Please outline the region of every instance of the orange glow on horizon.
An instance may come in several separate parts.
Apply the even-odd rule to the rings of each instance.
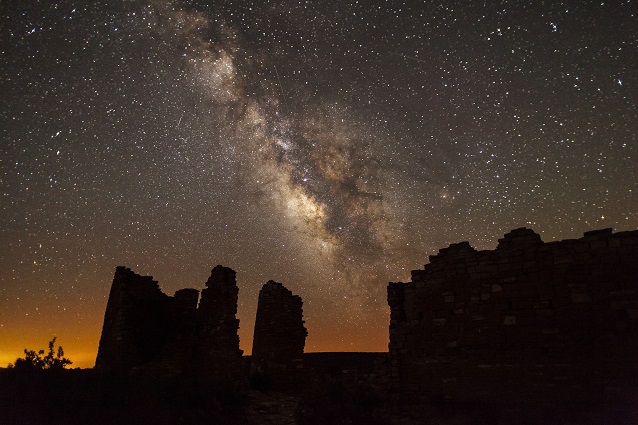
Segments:
[[[364,325],[356,322],[329,328],[324,326],[310,327],[306,324],[309,334],[306,340],[305,352],[384,352],[388,350],[388,330],[385,316],[375,324],[372,330],[369,325]],[[68,368],[90,368],[94,366],[98,348],[101,329],[100,323],[98,333],[85,332],[81,335],[72,335],[68,333],[58,333],[55,347],[62,346],[64,350],[64,355],[73,362]],[[17,358],[24,358],[24,349],[39,351],[48,349],[48,343],[54,335],[48,336],[40,332],[33,334],[26,331],[22,332],[16,329],[14,333],[2,332],[1,337],[3,343],[0,349],[0,367],[7,367],[9,363],[14,363]],[[251,355],[252,349],[253,328],[252,323],[248,327],[240,318],[240,348],[244,351],[244,355]]]

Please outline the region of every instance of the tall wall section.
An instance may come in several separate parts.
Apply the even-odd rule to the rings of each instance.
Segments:
[[[200,374],[211,376],[229,383],[235,383],[241,386],[247,386],[247,379],[244,374],[242,358],[243,351],[239,347],[239,319],[236,318],[239,290],[236,283],[236,272],[229,268],[218,265],[212,270],[211,275],[206,283],[206,288],[202,290],[201,299],[198,310],[198,319],[196,333],[199,339],[196,344],[201,354],[197,359],[201,363]]]
[[[238,294],[234,270],[217,265],[212,271],[199,300],[199,290],[187,288],[178,290],[173,297],[163,294],[157,283],[151,276],[141,276],[124,267],[117,267],[108,300],[95,368],[99,372],[125,376],[133,372],[164,376],[184,374],[210,379],[245,388],[247,384],[238,337],[239,321],[236,317]]]
[[[255,325],[251,364],[251,374],[254,379],[264,379],[271,388],[283,389],[297,388],[303,379],[303,355],[307,331],[304,325],[301,297],[295,295],[280,283],[269,281],[262,288],[259,294]]]
[[[463,401],[498,400],[580,400],[622,397],[634,392],[638,374],[635,360],[638,355],[638,231],[612,233],[611,229],[588,232],[580,239],[545,243],[531,229],[521,228],[506,234],[494,251],[477,251],[465,241],[440,250],[422,270],[414,270],[410,283],[389,283],[388,300],[391,310],[389,351],[391,390],[398,400],[411,403],[443,397]]]
[[[164,345],[166,336],[163,331],[167,324],[166,320],[169,303],[169,297],[162,293],[157,282],[150,276],[141,276],[124,267],[117,267],[115,273],[107,305],[95,367],[98,371],[116,374],[125,374],[133,368],[151,361]]]

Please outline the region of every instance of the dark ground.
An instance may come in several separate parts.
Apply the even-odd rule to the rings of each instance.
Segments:
[[[432,400],[430,404],[409,408],[398,406],[367,381],[378,353],[318,353],[305,355],[306,369],[312,370],[303,389],[293,393],[251,389],[244,392],[202,381],[184,380],[177,377],[160,379],[140,378],[123,381],[98,375],[89,369],[64,370],[57,373],[21,373],[15,370],[0,369],[0,425],[42,424],[53,425],[100,424],[246,424],[250,425],[285,424],[313,425],[317,424],[388,425],[443,424],[447,425],[512,424],[559,424],[563,425],[596,424],[638,424],[638,403],[626,402],[637,397],[624,397],[623,401],[600,404],[591,401],[557,405],[523,400],[519,402],[455,403],[448,400]]]

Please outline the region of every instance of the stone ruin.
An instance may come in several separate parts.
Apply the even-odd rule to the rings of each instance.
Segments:
[[[411,282],[388,284],[388,302],[391,310],[389,354],[375,357],[367,371],[361,371],[378,390],[403,405],[417,405],[443,399],[474,403],[497,400],[504,403],[556,401],[560,402],[618,400],[626,405],[638,386],[638,277],[638,231],[612,233],[611,228],[586,233],[580,239],[544,243],[531,229],[519,228],[505,235],[495,250],[477,251],[465,241],[440,250],[422,270],[413,270]],[[248,371],[239,348],[237,309],[238,290],[233,269],[216,266],[200,295],[196,289],[181,289],[173,297],[163,294],[152,277],[138,275],[124,267],[117,267],[109,297],[95,370],[118,376],[147,373],[153,376],[182,375],[208,378],[246,386]],[[280,284],[270,281],[260,291],[255,327],[251,374],[268,380],[273,389],[296,389],[304,376],[302,370],[306,332],[303,319],[302,300]],[[321,370],[327,360],[323,356],[312,369]]]
[[[197,333],[198,340],[195,346],[201,350],[203,364],[207,366],[199,369],[203,374],[208,373],[215,377],[222,376],[231,380],[237,377],[238,373],[243,377],[243,362],[241,358],[243,353],[239,348],[239,339],[238,335],[239,321],[236,317],[238,300],[238,288],[236,284],[236,274],[234,270],[217,265],[212,271],[211,275],[206,283],[206,288],[202,290],[201,298],[198,309],[200,314],[199,329]]]
[[[251,376],[276,389],[293,389],[299,386],[303,379],[303,355],[307,331],[304,324],[301,298],[287,289],[280,283],[269,281],[260,290],[255,324],[251,366]]]
[[[389,352],[391,393],[400,403],[408,404],[443,398],[474,402],[497,400],[504,402],[526,400],[531,401],[612,400],[634,394],[638,376],[638,231],[612,233],[611,229],[588,232],[580,239],[545,243],[531,229],[521,228],[506,234],[494,251],[477,251],[465,241],[440,250],[423,269],[412,271],[412,282],[388,284],[388,301],[391,311]]]
[[[235,272],[229,268],[216,265],[200,295],[198,290],[189,288],[179,290],[171,297],[161,291],[157,282],[151,276],[141,276],[124,267],[117,267],[109,297],[95,367],[95,371],[125,378],[132,373],[156,376],[171,376],[182,375],[214,380],[244,387],[247,383],[247,373],[239,346],[237,310],[238,294]],[[303,378],[303,354],[307,332],[304,326],[301,298],[278,283],[270,281],[262,287],[259,296],[253,345],[252,372],[268,380],[269,387],[280,389],[296,389]]]
[[[162,293],[157,283],[151,276],[141,276],[124,267],[117,267],[108,300],[96,362],[95,369],[106,373],[120,375],[128,374],[133,368],[149,362],[155,357],[162,348],[166,339],[165,329],[169,324],[168,315],[169,307],[173,299]]]
[[[237,386],[246,381],[238,335],[239,321],[236,317],[238,292],[233,269],[216,265],[201,294],[201,301],[197,289],[180,289],[171,297],[163,293],[151,276],[141,276],[124,267],[117,267],[109,297],[95,367],[97,371],[117,376],[127,376],[133,372],[169,375],[185,374],[214,379]]]

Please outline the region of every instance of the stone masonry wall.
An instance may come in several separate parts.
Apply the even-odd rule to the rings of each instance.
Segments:
[[[410,283],[389,283],[388,300],[391,309],[389,354],[391,389],[396,399],[408,404],[442,397],[461,401],[500,400],[567,400],[610,399],[634,394],[638,373],[635,363],[638,353],[638,231],[612,233],[611,229],[588,232],[580,239],[545,243],[531,229],[521,228],[506,234],[494,251],[477,251],[464,241],[439,251],[422,270],[414,270]]]
[[[201,361],[203,366],[199,369],[201,374],[207,374],[227,382],[234,382],[243,386],[247,386],[247,381],[243,373],[242,350],[239,349],[239,319],[236,318],[239,290],[236,283],[236,274],[234,270],[218,265],[212,270],[211,275],[206,283],[206,288],[202,290],[201,300],[198,311],[198,328],[196,333],[199,340],[196,344],[201,350]]]
[[[269,281],[260,290],[255,324],[251,366],[251,374],[267,381],[270,386],[281,389],[290,389],[299,385],[302,378],[303,358],[304,349],[307,332],[304,324],[301,298],[287,289],[280,283]]]
[[[239,348],[238,334],[239,322],[236,318],[238,290],[234,270],[216,265],[207,282],[198,307],[199,290],[189,288],[178,290],[172,298],[161,292],[157,283],[151,276],[141,276],[124,267],[117,267],[108,301],[95,369],[101,372],[125,376],[134,371],[165,375],[188,374],[241,386],[247,384],[243,371],[242,352]]]
[[[161,292],[157,282],[150,276],[141,276],[124,267],[117,267],[115,273],[107,305],[101,338],[97,355],[95,369],[104,372],[116,374],[126,374],[133,368],[149,362],[164,344],[166,319],[170,298]]]

